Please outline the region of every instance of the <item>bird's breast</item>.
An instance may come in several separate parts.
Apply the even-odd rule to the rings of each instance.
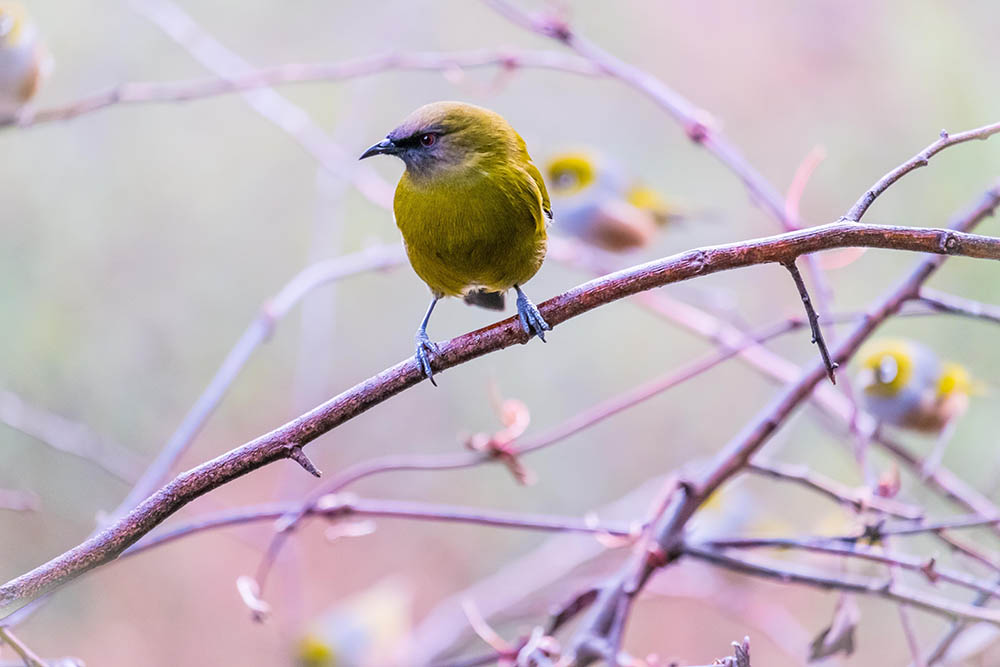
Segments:
[[[418,274],[434,291],[449,295],[458,295],[474,287],[504,290],[528,280],[539,268],[545,252],[545,234],[541,198],[538,188],[517,169],[502,169],[480,171],[444,178],[415,180],[404,173],[397,188],[394,201],[395,219],[403,236],[411,263]]]

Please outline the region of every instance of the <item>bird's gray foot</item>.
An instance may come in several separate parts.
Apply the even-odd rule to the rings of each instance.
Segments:
[[[551,329],[550,325],[546,322],[537,308],[528,298],[520,288],[519,286],[514,286],[517,293],[517,298],[516,302],[519,320],[523,329],[529,336],[536,335],[545,343],[544,332]]]
[[[433,376],[433,371],[431,367],[431,356],[439,353],[438,346],[430,340],[427,334],[424,330],[419,330],[415,336],[416,346],[416,351],[415,355],[417,363],[420,369],[433,385],[437,386]]]

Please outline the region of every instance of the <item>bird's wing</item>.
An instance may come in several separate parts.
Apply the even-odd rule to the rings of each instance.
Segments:
[[[541,174],[537,167],[532,163],[528,161],[526,168],[530,176],[537,186],[540,192],[542,200],[542,208],[546,217],[551,220],[553,216],[549,197],[545,183]]]

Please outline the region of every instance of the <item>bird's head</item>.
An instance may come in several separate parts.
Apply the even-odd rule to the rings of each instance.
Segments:
[[[858,376],[858,382],[864,392],[872,396],[891,397],[899,395],[907,386],[913,376],[917,353],[910,342],[897,339],[881,339],[868,344],[860,353],[861,367]]]
[[[548,163],[546,167],[546,178],[553,195],[560,196],[567,196],[579,193],[594,183],[598,174],[597,160],[593,155],[582,151],[575,151],[555,155]]]
[[[525,150],[523,141],[500,115],[478,106],[457,102],[436,102],[421,107],[414,111],[382,141],[368,148],[359,158],[363,159],[376,155],[395,155],[405,163],[408,171],[418,176],[435,176],[459,170],[480,169],[491,159],[501,160],[514,153]]]
[[[25,27],[29,21],[26,11],[22,5],[18,3],[0,1],[0,46],[18,46],[25,36]]]

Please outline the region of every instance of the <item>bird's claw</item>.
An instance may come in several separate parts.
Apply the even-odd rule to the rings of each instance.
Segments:
[[[439,353],[438,345],[431,341],[425,332],[418,332],[416,336],[416,350],[415,357],[419,368],[430,381],[432,385],[437,386],[433,376],[430,357]]]
[[[519,293],[516,302],[519,320],[522,328],[529,337],[536,335],[545,343],[544,332],[551,329],[550,325],[546,322],[537,308],[523,293]]]

